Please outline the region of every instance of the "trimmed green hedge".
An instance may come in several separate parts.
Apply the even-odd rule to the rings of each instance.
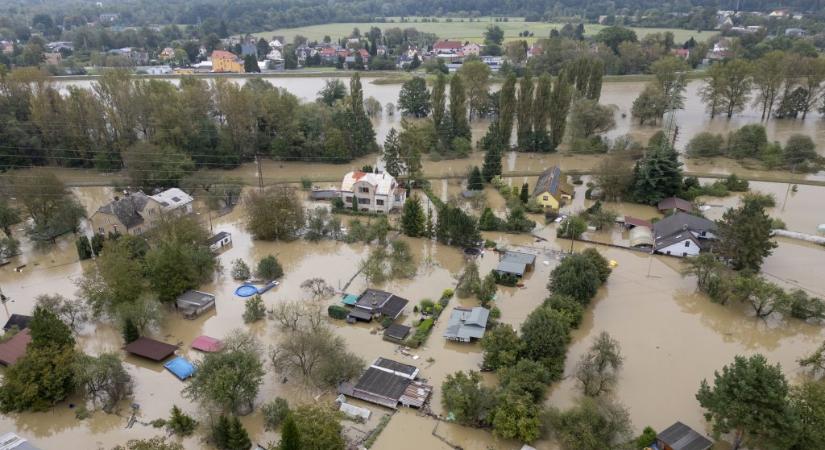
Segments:
[[[330,305],[328,308],[328,313],[331,318],[336,319],[342,320],[346,318],[349,313],[348,309],[344,307],[336,305]]]

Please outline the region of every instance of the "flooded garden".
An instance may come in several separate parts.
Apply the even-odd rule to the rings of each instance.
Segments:
[[[605,330],[620,343],[625,362],[612,396],[627,407],[636,434],[648,425],[660,430],[679,420],[697,430],[711,434],[695,396],[701,382],[738,355],[764,354],[770,363],[779,363],[792,382],[803,376],[796,361],[814,351],[825,339],[823,326],[792,319],[756,319],[741,305],[719,305],[697,291],[695,278],[683,276],[680,259],[576,241],[571,246],[575,252],[594,246],[606,259],[616,262],[612,275],[593,300],[568,349],[563,381],[553,384],[545,404],[565,409],[580,395],[572,374],[576,363],[597,335]],[[151,336],[179,346],[178,354],[196,362],[203,356],[189,347],[199,334],[222,338],[239,328],[249,331],[268,348],[276,344],[282,333],[272,320],[244,324],[244,299],[234,294],[239,284],[228,274],[233,260],[256,261],[269,254],[276,256],[285,270],[279,286],[262,295],[267,308],[290,301],[310,301],[300,283],[311,278],[322,278],[336,289],[356,293],[373,286],[411,300],[399,322],[409,325],[418,317],[412,308],[423,299],[438,299],[444,289],[454,288],[467,262],[461,249],[418,238],[399,237],[408,243],[417,269],[414,276],[372,285],[358,271],[370,252],[369,245],[334,241],[267,242],[254,240],[246,230],[243,204],[218,217],[201,207],[196,208],[200,221],[212,230],[230,232],[233,243],[218,255],[223,271],[198,289],[216,295],[216,309],[192,321],[169,309],[162,324]],[[156,363],[125,355],[126,367],[136,382],[132,404],[121,404],[117,414],[95,412],[87,419],[76,419],[74,399],[59,404],[49,412],[0,415],[0,428],[14,431],[42,448],[110,448],[127,440],[163,434],[148,422],[166,416],[174,404],[199,419],[197,405],[180,394],[185,384]],[[430,404],[432,413],[444,417],[440,388],[448,373],[480,369],[483,355],[479,344],[445,341],[446,320],[438,321],[427,341],[417,349],[402,352],[397,344],[382,340],[379,324],[355,324],[324,318],[350,349],[368,364],[380,356],[415,366],[434,389]],[[24,240],[21,254],[0,268],[0,285],[9,299],[2,314],[31,314],[37,295],[58,293],[71,298],[77,290],[76,282],[95,260],[79,261],[72,236],[65,236],[52,245],[34,246]],[[500,321],[518,327],[547,296],[548,275],[558,264],[560,254],[571,250],[570,240],[556,239],[556,224],[531,214],[538,224],[531,234],[482,233],[501,248],[526,248],[538,255],[534,270],[525,276],[522,287],[499,287],[494,304],[501,311]],[[522,443],[494,438],[490,432],[434,419],[408,407],[395,412],[372,446],[378,449],[449,449],[452,444],[468,450],[519,449]],[[761,273],[785,288],[801,288],[816,296],[825,297],[825,282],[822,277],[825,247],[777,237],[778,246],[764,264]],[[785,221],[788,229],[809,232],[822,220],[823,187],[801,186],[792,192],[784,183],[751,183],[752,190],[774,194],[778,204],[767,212]],[[308,387],[299,380],[276,375],[267,362],[264,383],[255,401],[256,406],[280,396],[295,404],[333,401],[337,393]],[[120,352],[123,342],[118,328],[96,320],[79,331],[78,343],[86,353]],[[362,440],[391,410],[355,400],[350,402],[373,411],[366,423],[343,421],[347,436]],[[264,445],[279,440],[278,433],[265,430],[259,409],[240,419],[254,442]],[[114,195],[112,188],[77,187],[72,189],[87,211],[94,211]],[[458,197],[462,190],[460,179],[433,180],[432,192],[442,200]],[[738,195],[706,199],[708,218],[719,219],[726,208],[738,205]],[[649,219],[661,216],[653,207],[605,203],[621,213]],[[511,168],[546,164],[546,159],[521,154],[504,163]],[[573,201],[562,212],[574,212],[593,205],[580,185]],[[489,250],[476,260],[483,275],[498,265],[498,256]],[[495,189],[485,188],[486,203],[501,214],[506,202]],[[590,240],[622,239],[620,230],[585,234]],[[181,440],[186,448],[205,448],[203,432]],[[311,174],[342,174],[344,166],[317,165]],[[466,299],[452,298],[447,308],[479,305],[473,297]],[[553,441],[543,440],[533,444],[538,449],[557,449]],[[511,184],[534,183],[534,178],[514,177]],[[496,374],[484,373],[484,383],[496,384]],[[469,162],[455,161],[457,173]],[[337,294],[325,302],[336,305],[340,298]],[[272,166],[270,172],[296,172]],[[369,90],[395,86],[369,86]],[[606,83],[605,97],[612,95]],[[306,201],[308,207],[321,205]]]

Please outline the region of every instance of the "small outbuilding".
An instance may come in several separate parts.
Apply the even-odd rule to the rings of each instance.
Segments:
[[[391,342],[400,343],[404,341],[411,331],[411,327],[399,324],[392,323],[388,328],[386,328],[383,334],[383,339]]]
[[[702,435],[683,423],[677,422],[661,432],[656,437],[656,441],[657,447],[661,450],[706,450],[711,448],[713,444],[711,440]]]
[[[182,381],[187,379],[193,375],[195,371],[195,366],[185,358],[178,356],[165,363],[163,366]]]
[[[0,343],[0,365],[7,367],[14,364],[26,354],[27,348],[32,339],[28,328],[26,328],[13,336],[4,342]]]
[[[231,245],[232,241],[231,234],[225,231],[221,231],[216,234],[212,236],[207,240],[207,244],[212,252],[217,252],[222,248]]]
[[[221,350],[223,346],[222,342],[220,340],[205,335],[201,335],[194,340],[191,345],[193,349],[208,353],[213,352],[217,352]]]
[[[169,344],[145,337],[139,337],[138,339],[124,346],[124,350],[131,354],[157,362],[162,361],[174,354],[177,349],[176,345]]]
[[[526,272],[533,270],[536,259],[536,255],[528,253],[513,251],[507,251],[501,258],[495,271],[501,275],[513,275],[520,278],[523,277]]]
[[[653,234],[651,228],[644,226],[637,226],[630,229],[629,234],[629,242],[631,247],[653,247],[654,243]]]
[[[176,307],[186,318],[193,319],[199,316],[205,312],[215,307],[215,296],[211,294],[195,290],[189,290],[180,295],[176,300]]]
[[[475,339],[481,339],[485,332],[489,316],[489,312],[486,308],[480,307],[469,308],[455,307],[452,312],[446,329],[444,333],[444,337],[449,340],[464,342],[470,342]]]
[[[684,199],[676,197],[670,197],[662,200],[658,203],[657,208],[659,211],[663,213],[679,211],[689,213],[693,212],[695,208],[692,203]]]

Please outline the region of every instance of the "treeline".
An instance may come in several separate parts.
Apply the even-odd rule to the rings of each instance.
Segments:
[[[498,372],[499,386],[491,387],[482,384],[480,375],[474,371],[449,374],[442,385],[442,404],[461,425],[490,428],[495,436],[530,443],[547,434],[553,434],[565,449],[593,449],[626,443],[630,438],[630,428],[626,411],[618,405],[600,396],[612,389],[621,361],[618,344],[607,335],[600,338],[578,364],[576,372],[586,399],[579,407],[591,409],[594,402],[619,414],[607,420],[625,417],[609,430],[601,429],[596,420],[582,421],[573,414],[552,409],[546,412],[543,405],[548,385],[562,378],[571,331],[580,326],[584,311],[602,284],[606,282],[611,272],[607,261],[593,248],[580,253],[568,256],[552,271],[549,284],[550,296],[526,318],[518,332],[507,324],[495,323],[487,332],[481,342],[484,353],[483,367]],[[596,438],[582,440],[584,436]],[[602,364],[592,364],[599,359]]]
[[[49,165],[110,171],[132,168],[145,179],[145,187],[174,186],[193,168],[230,168],[261,155],[280,159],[343,162],[378,150],[374,131],[365,111],[362,87],[358,74],[353,76],[348,94],[343,88],[331,103],[301,103],[297,97],[262,80],[248,80],[242,87],[228,79],[218,79],[211,83],[194,78],[182,79],[178,87],[167,81],[136,79],[123,70],[105,72],[91,89],[68,87],[65,94],[36,71],[24,69],[0,73],[0,166],[1,170],[38,165]]]

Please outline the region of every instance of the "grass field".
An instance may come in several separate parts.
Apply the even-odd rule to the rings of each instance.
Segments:
[[[333,40],[349,35],[356,26],[363,34],[373,26],[383,29],[397,27],[414,27],[420,31],[434,33],[440,38],[446,39],[481,42],[483,33],[489,24],[496,24],[504,30],[506,40],[519,39],[518,33],[527,30],[535,34],[530,40],[547,37],[552,29],[561,29],[564,23],[526,22],[519,18],[510,18],[508,22],[493,22],[492,18],[482,18],[477,21],[469,22],[454,18],[451,23],[442,18],[437,23],[431,22],[413,22],[414,18],[409,18],[410,22],[399,23],[397,19],[393,22],[371,23],[335,23],[293,28],[287,28],[253,34],[257,37],[271,39],[273,35],[283,35],[287,42],[292,42],[295,35],[299,34],[305,36],[310,40],[322,40],[325,35],[329,35]],[[703,41],[715,33],[711,31],[698,32],[694,30],[657,28],[633,28],[640,39],[647,34],[668,31],[673,31],[677,43],[684,42],[692,36],[698,41]],[[593,36],[605,26],[594,24],[585,24],[585,33]]]

